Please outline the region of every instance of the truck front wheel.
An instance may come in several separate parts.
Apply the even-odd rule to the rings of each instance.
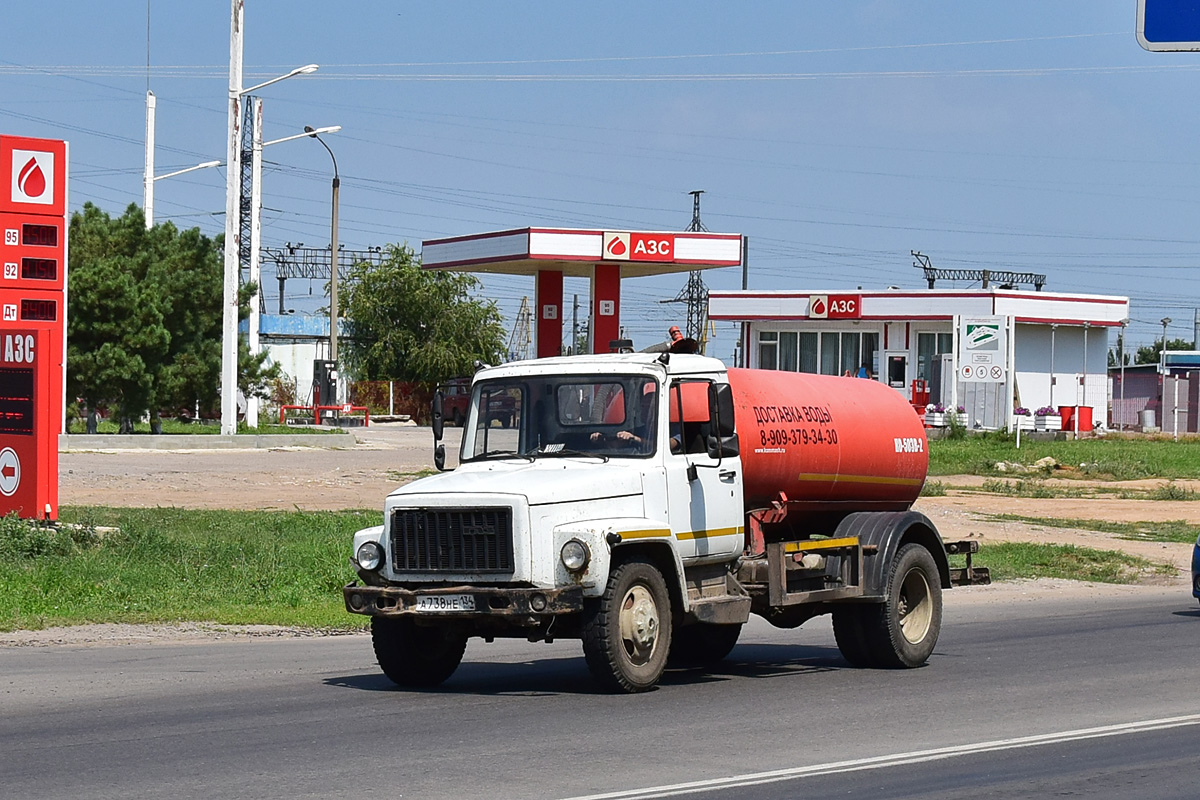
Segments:
[[[889,668],[911,668],[923,665],[934,650],[940,631],[942,608],[941,587],[937,565],[928,550],[920,544],[910,543],[900,548],[895,555],[889,572],[885,602],[874,606],[860,606],[863,640],[873,666]],[[842,651],[853,662],[850,655]]]
[[[671,645],[672,617],[669,595],[661,573],[653,564],[640,559],[626,561],[612,571],[604,594],[592,609],[583,631],[583,646],[586,662],[593,676],[608,689],[633,693],[645,691],[653,687],[661,677]]]
[[[437,686],[450,677],[459,665],[465,651],[467,637],[447,627],[418,627],[412,620],[371,617],[372,643],[379,665],[386,676],[400,686],[412,688],[425,688]]]

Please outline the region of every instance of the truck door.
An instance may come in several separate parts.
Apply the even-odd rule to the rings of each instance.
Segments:
[[[741,460],[737,457],[718,459],[710,457],[707,452],[708,437],[715,432],[714,421],[710,419],[708,401],[709,379],[684,379],[672,382],[669,393],[668,452],[665,459],[670,523],[681,556],[685,561],[728,556],[743,550],[743,514]]]

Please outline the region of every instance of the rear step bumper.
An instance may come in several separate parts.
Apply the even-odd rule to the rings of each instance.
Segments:
[[[986,567],[976,567],[972,565],[972,558],[979,550],[979,542],[972,540],[965,540],[953,542],[945,542],[944,545],[947,555],[965,555],[966,564],[963,568],[950,568],[950,579],[952,584],[957,586],[970,585],[987,585],[991,583],[990,570]]]

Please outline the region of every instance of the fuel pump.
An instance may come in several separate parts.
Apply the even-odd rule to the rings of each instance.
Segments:
[[[337,405],[337,383],[338,377],[336,361],[321,359],[315,359],[313,367],[313,407]],[[324,410],[317,414],[318,418],[332,417],[336,416],[336,412],[332,410]]]

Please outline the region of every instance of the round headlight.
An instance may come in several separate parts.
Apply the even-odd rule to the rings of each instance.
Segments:
[[[356,556],[356,561],[361,568],[367,570],[375,570],[382,566],[384,559],[384,552],[382,547],[377,542],[369,541],[364,543],[358,548]]]
[[[564,544],[560,553],[561,561],[568,571],[575,572],[582,571],[588,564],[590,560],[590,552],[586,544],[576,539],[573,539]]]

